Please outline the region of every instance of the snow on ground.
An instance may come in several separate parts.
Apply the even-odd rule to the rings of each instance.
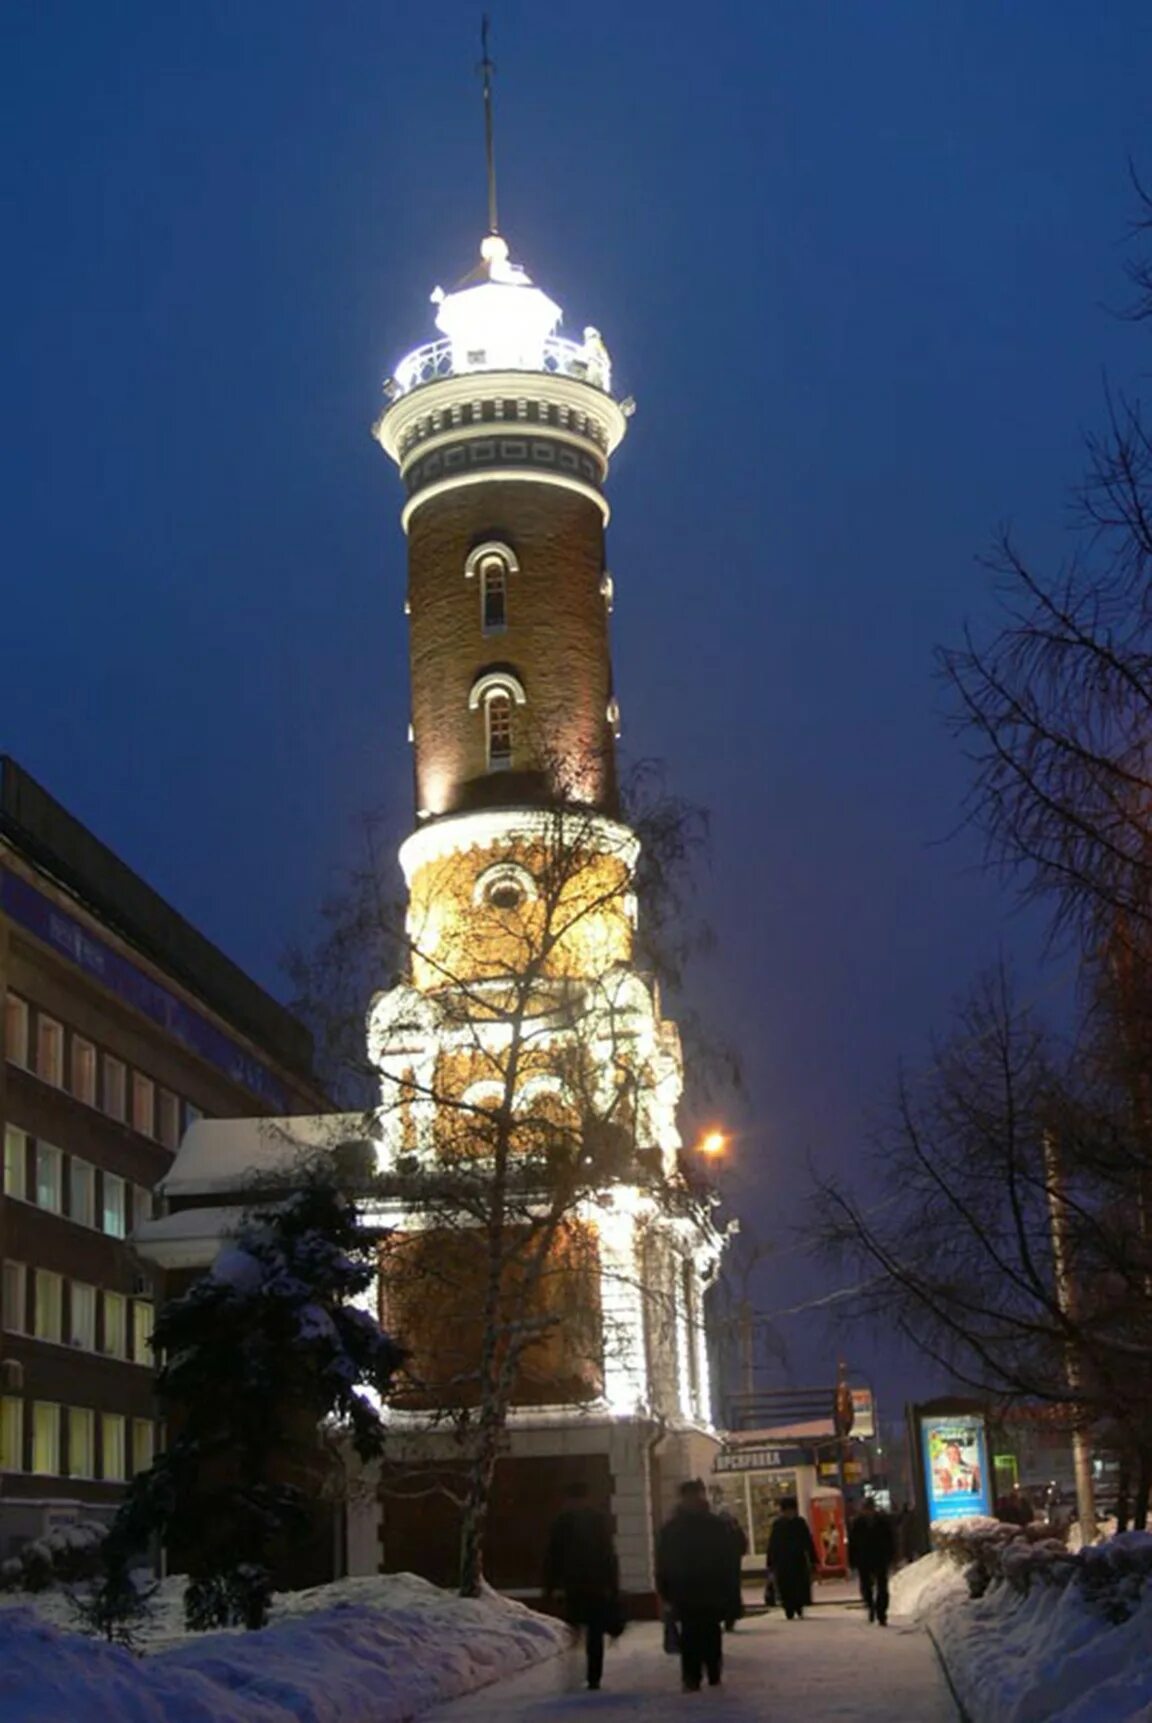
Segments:
[[[161,1631],[152,1641],[169,1645],[141,1658],[52,1624],[45,1616],[63,1614],[64,1600],[44,1595],[0,1612],[0,1717],[7,1723],[399,1723],[438,1703],[553,1655],[568,1642],[563,1625],[492,1593],[478,1600],[462,1600],[410,1574],[346,1580],[277,1598],[271,1624],[263,1631],[176,1636],[180,1586],[169,1581],[162,1592]]]
[[[941,1552],[934,1552],[893,1577],[892,1609],[924,1622],[934,1635],[960,1697],[975,1723],[1152,1723],[1152,1578],[1145,1580],[1140,1603],[1128,1620],[1115,1625],[1072,1583],[1062,1587],[1035,1580],[1023,1594],[1003,1582],[994,1583],[982,1598],[972,1600],[960,1569]],[[1145,1534],[1127,1534],[1128,1541]]]
[[[786,1622],[779,1610],[745,1619],[726,1640],[723,1686],[688,1697],[680,1694],[679,1660],[663,1653],[660,1629],[653,1623],[633,1624],[607,1653],[603,1688],[597,1695],[584,1692],[582,1659],[576,1651],[431,1712],[424,1723],[566,1723],[586,1716],[598,1723],[663,1723],[684,1714],[721,1723],[765,1723],[765,1719],[824,1723],[956,1723],[957,1712],[932,1645],[924,1630],[910,1623],[870,1627],[851,1587],[835,1582],[817,1587],[817,1604],[800,1621]]]

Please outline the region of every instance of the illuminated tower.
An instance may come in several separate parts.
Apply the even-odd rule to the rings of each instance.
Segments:
[[[627,1590],[650,1596],[652,1529],[678,1480],[708,1470],[714,1446],[701,1301],[719,1256],[719,1237],[680,1176],[675,1111],[683,1083],[678,1034],[661,1013],[656,987],[634,967],[636,837],[620,819],[615,746],[620,722],[608,644],[613,585],[605,563],[608,464],[626,431],[633,404],[614,395],[609,354],[594,327],[576,341],[560,335],[561,308],[515,263],[496,227],[494,197],[479,267],[452,291],[432,294],[438,336],[398,364],[374,435],[398,467],[404,488],[416,828],[401,848],[412,953],[406,978],[372,1003],[368,1056],[381,1075],[379,1163],[383,1172],[433,1166],[449,1131],[441,1098],[497,1108],[499,1027],[476,1021],[510,951],[524,950],[555,881],[558,842],[569,871],[560,892],[571,926],[540,958],[541,985],[580,998],[578,1031],[571,1011],[542,1006],[513,1104],[567,1106],[601,1139],[608,1119],[619,1151],[577,1216],[595,1255],[582,1295],[606,1340],[596,1360],[581,1351],[570,1319],[518,1385],[505,1467],[523,1467],[517,1497],[550,1511],[560,1471],[531,1472],[548,1455],[587,1462],[588,1480],[614,1508]],[[468,1312],[438,1307],[432,1286],[438,1253],[457,1248],[399,1197],[379,1220],[422,1246],[427,1267],[419,1300],[392,1306],[390,1320],[418,1354],[464,1346]],[[390,1566],[418,1554],[421,1526],[398,1512],[384,1533]],[[569,1076],[579,1035],[597,1094],[573,1096]]]

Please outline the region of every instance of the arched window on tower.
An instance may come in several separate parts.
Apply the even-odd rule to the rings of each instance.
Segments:
[[[503,632],[507,625],[507,565],[502,557],[489,555],[481,564],[480,577],[482,628],[485,634]]]
[[[506,689],[494,688],[486,696],[484,706],[485,711],[487,746],[487,762],[489,771],[507,769],[511,766],[513,738],[512,700]]]

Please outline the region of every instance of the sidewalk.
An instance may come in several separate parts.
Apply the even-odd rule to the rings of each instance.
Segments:
[[[585,1714],[605,1723],[657,1723],[680,1714],[746,1723],[768,1719],[786,1723],[891,1723],[895,1717],[914,1723],[956,1723],[957,1712],[929,1639],[922,1629],[895,1619],[887,1629],[870,1626],[846,1583],[819,1587],[817,1605],[800,1621],[787,1623],[778,1610],[746,1620],[725,1641],[724,1683],[720,1689],[687,1696],[680,1693],[678,1660],[662,1653],[660,1629],[653,1623],[633,1624],[607,1655],[603,1690],[595,1694],[584,1691],[582,1659],[573,1652],[425,1714],[430,1723],[564,1723]]]

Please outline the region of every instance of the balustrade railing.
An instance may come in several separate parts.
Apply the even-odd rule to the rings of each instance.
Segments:
[[[422,386],[447,377],[501,370],[540,372],[574,378],[609,393],[611,388],[611,369],[609,357],[602,346],[591,346],[562,337],[552,336],[544,339],[538,359],[534,363],[521,352],[513,363],[482,349],[461,356],[450,339],[444,338],[415,349],[401,361],[389,382],[388,392],[394,400]]]

